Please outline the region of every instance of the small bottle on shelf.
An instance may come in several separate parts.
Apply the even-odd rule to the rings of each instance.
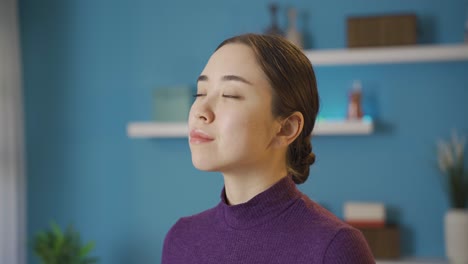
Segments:
[[[278,9],[278,5],[274,3],[270,3],[272,4],[269,4],[269,7],[271,19],[271,24],[265,31],[266,34],[273,35],[283,36],[284,34],[278,25],[277,14]]]
[[[295,8],[290,8],[288,11],[288,19],[289,23],[288,24],[288,28],[286,32],[286,39],[288,40],[299,48],[303,50],[303,42],[301,33],[298,30],[296,21],[297,19],[297,12]]]
[[[348,104],[347,119],[350,120],[359,120],[363,117],[362,104],[362,85],[360,81],[356,80],[353,84],[351,91],[350,91],[348,100],[349,100]]]

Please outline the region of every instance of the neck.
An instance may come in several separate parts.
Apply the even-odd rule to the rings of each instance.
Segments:
[[[281,179],[287,175],[287,171],[286,166],[275,166],[271,164],[282,164],[280,163],[271,163],[270,166],[266,166],[262,169],[258,169],[243,171],[223,173],[224,179],[226,198],[230,205],[235,205],[247,202],[255,196],[269,188]]]

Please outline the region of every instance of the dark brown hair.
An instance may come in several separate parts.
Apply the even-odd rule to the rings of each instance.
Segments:
[[[309,175],[309,166],[315,162],[315,155],[312,151],[311,138],[311,133],[314,127],[319,108],[319,99],[315,75],[311,63],[301,50],[282,37],[270,35],[244,34],[227,39],[220,44],[216,50],[229,43],[239,43],[247,45],[254,51],[257,61],[268,78],[273,91],[272,111],[274,117],[286,118],[297,111],[301,112],[304,118],[304,124],[303,129],[298,137],[288,146],[287,157],[287,163],[288,171],[292,176],[295,183],[300,184],[306,181]]]

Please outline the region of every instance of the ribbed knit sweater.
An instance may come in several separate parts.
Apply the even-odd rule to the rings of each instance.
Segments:
[[[291,177],[285,177],[268,189],[254,197],[245,203],[231,206],[227,203],[224,188],[221,195],[221,202],[215,207],[193,216],[181,218],[170,230],[165,238],[162,259],[162,264],[221,264],[242,263],[315,264],[375,264],[373,256],[361,232],[343,222],[299,191]]]

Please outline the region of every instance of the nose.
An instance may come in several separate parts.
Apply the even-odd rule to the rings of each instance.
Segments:
[[[214,119],[214,115],[212,111],[206,110],[202,110],[204,111],[198,111],[195,115],[196,119],[202,121],[204,123],[211,123]]]
[[[214,121],[215,117],[214,111],[213,111],[211,106],[206,102],[195,102],[193,106],[192,105],[193,115],[194,117],[197,121],[205,123],[210,123]]]

